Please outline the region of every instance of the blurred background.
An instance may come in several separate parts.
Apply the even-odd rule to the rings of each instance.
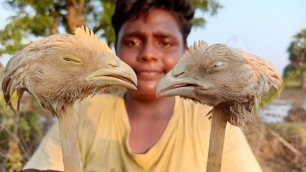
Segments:
[[[188,38],[188,44],[193,44],[194,41],[205,40],[210,44],[221,43],[244,50],[266,59],[274,65],[285,81],[284,89],[278,99],[271,101],[271,97],[262,100],[257,119],[248,129],[245,133],[264,171],[269,172],[275,171],[306,172],[306,32],[306,0],[284,0],[280,1],[272,0],[267,1],[263,0],[252,1],[236,0],[194,0],[197,9],[194,22],[195,26]],[[11,56],[32,42],[48,35],[59,33],[73,33],[74,29],[85,24],[110,46],[113,47],[114,35],[111,24],[111,18],[114,7],[114,0],[51,0],[42,1],[28,0],[0,0],[0,58],[1,66],[4,67]],[[49,112],[43,111],[34,99],[29,95],[25,95],[22,100],[20,117],[18,118],[6,107],[2,95],[0,101],[0,171],[19,171],[35,150],[45,133],[55,120]]]

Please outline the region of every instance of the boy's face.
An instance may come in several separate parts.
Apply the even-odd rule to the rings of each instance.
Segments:
[[[176,19],[167,11],[158,9],[154,9],[145,17],[141,17],[136,20],[127,21],[123,25],[118,35],[117,48],[116,46],[117,54],[122,60],[133,68],[137,76],[138,82],[137,91],[130,91],[130,93],[143,99],[155,98],[156,90],[159,81],[166,73],[172,69],[184,52],[185,48],[182,34],[179,29]]]

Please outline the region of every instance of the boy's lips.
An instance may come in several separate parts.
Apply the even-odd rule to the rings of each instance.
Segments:
[[[158,79],[156,78],[160,79],[163,75],[164,77],[165,73],[161,71],[153,71],[146,70],[142,71],[136,71],[136,74],[139,79]]]

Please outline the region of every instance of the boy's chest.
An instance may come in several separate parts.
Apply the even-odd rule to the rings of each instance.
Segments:
[[[129,135],[128,140],[129,146],[131,150],[133,153],[142,154],[146,153],[149,149],[153,147],[158,141],[161,138],[167,127],[170,119],[165,118],[161,118],[149,119],[146,118],[142,119],[131,119],[129,120],[131,129]]]
[[[205,171],[205,153],[199,151],[199,147],[192,147],[195,145],[200,146],[189,138],[183,138],[182,132],[171,131],[169,134],[166,130],[165,135],[161,135],[159,139],[150,147],[148,147],[146,153],[142,154],[132,153],[131,145],[126,142],[128,136],[122,133],[121,138],[115,139],[113,135],[108,138],[102,137],[96,138],[93,144],[86,154],[85,156],[84,171],[94,171],[98,172],[111,171],[125,172],[134,171],[132,172],[143,171],[165,171],[174,172],[187,171],[193,169],[192,171]]]

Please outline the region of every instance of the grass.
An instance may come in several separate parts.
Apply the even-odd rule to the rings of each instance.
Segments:
[[[252,148],[264,172],[272,172],[276,171],[285,172],[301,172],[306,171],[306,122],[297,123],[293,123],[283,122],[285,123],[267,124],[257,124],[250,127],[246,135]],[[298,156],[296,152],[292,151],[290,148],[296,149],[303,156]],[[289,143],[289,147],[280,141],[283,139]],[[277,133],[278,136],[273,135],[272,132]]]

